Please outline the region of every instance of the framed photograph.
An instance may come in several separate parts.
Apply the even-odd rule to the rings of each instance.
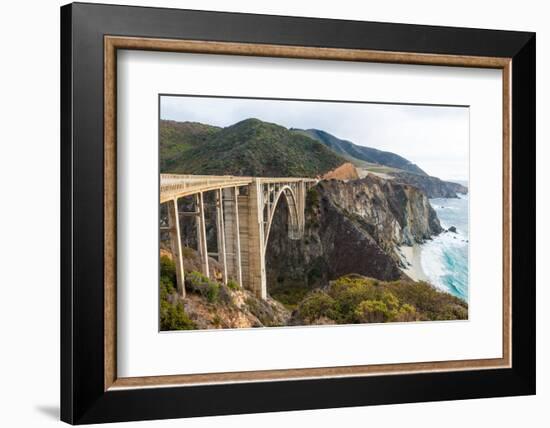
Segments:
[[[62,193],[61,374],[61,416],[64,421],[75,424],[535,394],[535,42],[534,33],[87,4],[76,4],[61,7],[61,189]]]

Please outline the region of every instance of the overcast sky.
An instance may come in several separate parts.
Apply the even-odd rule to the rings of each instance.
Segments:
[[[469,126],[469,110],[465,107],[421,106],[381,104],[263,100],[256,100],[237,98],[220,98],[161,96],[161,118],[179,121],[191,121],[226,127],[245,119],[254,117],[264,121],[276,123],[285,127],[306,129],[314,128],[323,130],[339,138],[348,140],[356,144],[396,153],[415,163],[429,174],[443,179],[466,180],[468,176]]]

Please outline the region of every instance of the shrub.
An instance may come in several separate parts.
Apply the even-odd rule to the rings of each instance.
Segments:
[[[196,327],[195,323],[191,320],[185,312],[182,303],[172,304],[165,299],[161,299],[160,318],[160,327],[162,331],[179,330],[186,330],[195,329]]]
[[[309,294],[301,303],[298,308],[298,314],[305,322],[312,322],[322,317],[326,317],[332,319],[338,318],[338,315],[336,311],[336,303],[334,299],[325,292],[317,290]]]
[[[188,289],[194,292],[198,293],[205,298],[211,303],[217,302],[219,297],[220,291],[220,284],[210,279],[201,273],[193,271],[186,275],[186,285]]]
[[[399,310],[399,311],[396,317],[395,316],[395,321],[406,322],[414,321],[417,319],[416,308],[413,306],[409,304],[404,304]]]
[[[376,323],[385,322],[389,320],[390,316],[390,311],[385,303],[379,300],[365,300],[360,303],[354,312],[356,318],[358,322],[365,323]]]
[[[401,306],[398,298],[392,293],[388,291],[382,291],[379,295],[381,296],[376,300],[365,300],[358,305],[354,312],[355,317],[358,322],[379,322],[402,321],[411,321],[415,319],[416,313],[414,306],[407,304]]]
[[[160,257],[160,275],[161,279],[164,277],[171,281],[175,284],[176,282],[176,272],[175,265],[174,261],[167,256],[164,255]]]
[[[416,282],[404,281],[385,282],[385,288],[391,291],[403,303],[407,303],[416,309],[415,320],[445,320],[468,319],[468,307],[467,303],[456,297],[444,292],[440,291],[433,286],[426,282],[420,281]]]
[[[349,323],[404,322],[423,320],[452,320],[468,318],[468,307],[467,303],[454,296],[438,290],[427,282],[417,282],[402,280],[387,282],[352,274],[330,282],[326,291],[315,290],[306,295],[298,305],[293,317],[297,322],[310,323],[321,317],[327,317],[340,324]]]
[[[176,291],[173,283],[167,277],[161,276],[160,281],[160,292],[161,298],[166,298],[169,296],[168,295],[172,294]]]
[[[219,285],[216,283],[209,283],[206,289],[206,291],[205,295],[207,299],[210,303],[216,302],[218,300],[220,289]]]
[[[227,283],[227,287],[232,290],[238,290],[240,287],[237,281],[233,280],[234,279],[229,279]]]
[[[355,310],[362,301],[369,300],[379,300],[379,292],[376,288],[377,281],[367,279],[360,277],[346,276],[330,283],[328,293],[336,302],[336,309],[338,313],[338,320],[340,323],[351,322],[356,322]]]
[[[382,300],[389,310],[397,310],[399,307],[399,300],[395,295],[388,291],[384,291],[383,293],[382,291]]]
[[[297,308],[299,303],[303,300],[310,290],[308,288],[296,286],[286,286],[284,287],[278,287],[270,291],[271,297],[283,304],[287,309],[293,310]]]
[[[306,198],[306,205],[309,209],[309,207],[314,208],[318,208],[320,204],[320,198],[318,189],[316,187],[312,187],[307,191]]]

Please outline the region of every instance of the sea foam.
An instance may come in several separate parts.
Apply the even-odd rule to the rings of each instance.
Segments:
[[[469,201],[467,195],[460,195],[460,197],[451,199],[441,198],[431,199],[430,202],[437,213],[443,228],[447,229],[453,226],[457,229],[457,233],[445,232],[429,241],[422,246],[421,263],[423,271],[433,285],[464,300],[468,301],[468,287],[469,283],[468,264],[469,232],[468,223]]]

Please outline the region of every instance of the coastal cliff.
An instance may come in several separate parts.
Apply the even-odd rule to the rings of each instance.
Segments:
[[[422,175],[402,171],[389,173],[396,181],[414,186],[423,191],[430,198],[458,198],[457,194],[467,194],[469,189],[465,186],[457,183],[442,180],[436,177],[426,175]]]
[[[368,176],[362,179],[349,181],[331,180],[321,181],[308,192],[306,204],[306,222],[304,239],[298,241],[288,240],[287,233],[286,209],[278,209],[271,228],[266,255],[268,290],[275,296],[286,299],[280,294],[297,293],[321,286],[331,280],[347,274],[352,273],[387,281],[407,278],[400,269],[402,263],[397,251],[398,246],[422,242],[443,231],[425,193],[414,187],[373,176]]]

